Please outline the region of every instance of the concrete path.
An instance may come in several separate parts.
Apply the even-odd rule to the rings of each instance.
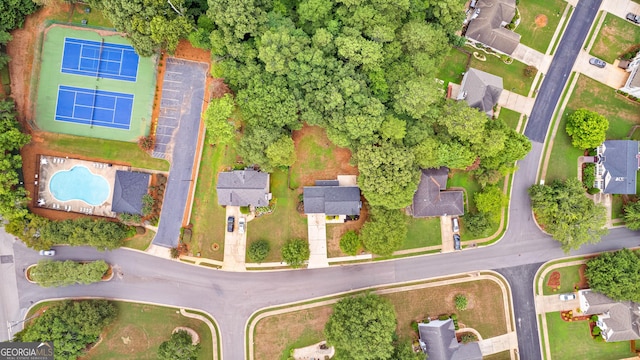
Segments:
[[[310,257],[308,263],[308,268],[320,268],[329,266],[327,258],[326,231],[326,218],[325,214],[307,214],[308,230],[308,239],[310,251]]]
[[[441,252],[443,253],[450,252],[454,252],[454,246],[452,226],[452,216],[440,216],[441,228],[442,245]]]
[[[615,89],[623,87],[629,75],[626,71],[612,64],[607,64],[603,69],[589,64],[589,60],[592,56],[587,51],[581,50],[578,55],[573,70],[581,73],[595,80]]]
[[[509,109],[513,110],[522,114],[530,115],[535,102],[535,98],[526,97],[507,90],[503,90],[500,97],[498,101],[498,105]]]
[[[552,56],[546,55],[540,52],[520,43],[516,48],[511,56],[515,59],[524,63],[528,65],[532,65],[536,67],[541,72],[545,73],[547,72],[552,61]]]
[[[0,322],[0,329],[4,328],[0,333],[0,343],[12,339],[14,333],[22,330],[22,323],[18,323],[23,319],[23,315],[20,310],[18,294],[16,290],[17,286],[16,274],[19,273],[15,267],[13,246],[15,241],[14,236],[9,234],[2,228],[0,231]]]
[[[518,345],[517,340],[517,335],[515,331],[495,337],[490,338],[481,340],[479,342],[480,349],[483,356],[487,356],[492,354],[510,350],[513,349],[517,349]]]
[[[634,2],[629,0],[604,0],[601,5],[600,10],[603,10],[613,14],[625,20],[626,14],[630,12],[636,14],[640,14],[640,4]],[[639,27],[640,25],[635,24]]]
[[[613,228],[612,217],[612,194],[606,194],[601,192],[592,196],[595,203],[604,206],[606,210],[606,217],[607,219],[605,225],[606,228]]]
[[[236,206],[226,206],[226,210],[225,223],[219,225],[226,227],[226,219],[230,216],[234,216],[235,220],[234,231],[232,232],[225,231],[224,255],[222,269],[229,271],[245,271],[246,269],[245,265],[246,247],[246,234],[248,229],[246,229],[244,234],[240,234],[238,230],[238,220],[241,216],[245,216],[240,213],[240,207]]]
[[[217,333],[216,326],[208,318],[199,314],[195,314],[187,312],[185,308],[181,308],[180,311],[181,315],[190,318],[197,319],[205,323],[209,328],[211,332],[213,340],[212,342],[213,360],[218,360],[218,346],[222,346],[218,343],[216,335]],[[208,314],[211,319],[213,319],[212,315]],[[197,310],[200,311],[202,310]]]

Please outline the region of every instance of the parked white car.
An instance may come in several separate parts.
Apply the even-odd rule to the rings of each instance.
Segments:
[[[566,294],[560,294],[559,296],[561,301],[565,301],[574,300],[576,297],[577,296],[573,293],[568,293]]]
[[[41,250],[39,251],[39,255],[44,256],[55,256],[55,250],[51,249],[49,250]]]
[[[240,234],[244,234],[246,226],[246,218],[244,217],[240,217],[238,221],[238,231]]]

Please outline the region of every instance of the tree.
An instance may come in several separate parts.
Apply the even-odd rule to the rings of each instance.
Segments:
[[[623,249],[615,252],[605,252],[594,258],[587,261],[587,266],[585,272],[590,288],[595,291],[599,292],[615,300],[627,300],[640,302],[640,260],[638,252],[627,249]]]
[[[606,138],[606,132],[609,127],[609,122],[605,117],[595,112],[585,109],[578,109],[567,118],[566,131],[572,138],[572,145],[577,148],[582,149],[590,149],[599,146]]]
[[[54,244],[68,244],[74,246],[88,245],[96,247],[98,250],[113,249],[120,247],[127,236],[126,227],[119,223],[109,221],[101,219],[80,218],[75,220],[53,221],[49,221],[42,227],[41,234],[44,241]]]
[[[490,220],[494,223],[498,223],[502,214],[502,208],[508,204],[508,197],[496,186],[487,186],[481,191],[474,194],[474,201],[479,212],[487,214]]]
[[[570,250],[579,248],[583,244],[598,242],[607,231],[604,227],[606,220],[605,207],[596,204],[585,196],[581,182],[574,177],[563,182],[555,181],[548,185],[533,185],[529,190],[533,210],[539,224],[559,242],[563,250],[568,253]]]
[[[467,103],[463,101],[458,101],[448,100],[445,105],[443,111],[442,116],[438,119],[438,123],[446,128],[448,134],[453,137],[458,139],[462,143],[472,145],[481,143],[486,146],[484,142],[485,132],[485,127],[488,120],[486,114],[477,109],[469,107]]]
[[[248,256],[250,260],[257,263],[261,263],[267,256],[270,250],[270,244],[268,240],[259,240],[250,244],[248,251]]]
[[[411,79],[399,85],[396,93],[394,96],[394,110],[399,113],[405,114],[414,118],[419,119],[425,116],[429,113],[431,106],[440,100],[442,95],[440,85],[432,78],[430,79],[425,76],[420,76],[414,79]]]
[[[391,359],[394,351],[393,341],[396,325],[396,317],[394,307],[387,301],[374,294],[369,294],[360,296],[344,298],[335,305],[324,331],[329,343],[335,347],[337,355],[341,358],[356,360],[380,360]]]
[[[281,136],[280,138],[271,144],[266,148],[266,155],[272,167],[288,167],[292,165],[296,160],[296,155],[293,140],[288,136]]]
[[[407,231],[407,226],[405,217],[400,210],[391,210],[381,207],[371,207],[369,211],[370,219],[363,225],[361,232],[361,239],[366,249],[376,254],[383,256],[389,256],[401,246],[406,237]]]
[[[635,231],[640,230],[640,202],[633,202],[627,203],[624,207],[624,219],[626,227],[631,230]]]
[[[83,354],[89,344],[97,342],[103,329],[115,319],[117,314],[117,309],[111,302],[104,300],[93,300],[71,301],[67,300],[53,305],[40,315],[27,324],[23,330],[15,334],[13,341],[30,342],[53,341],[54,345],[54,356],[56,360],[74,360]]]
[[[51,221],[47,219],[28,212],[24,217],[19,217],[11,219],[8,224],[5,225],[5,230],[9,233],[19,238],[29,247],[36,250],[46,250],[51,248],[55,244],[51,239],[41,236],[41,233],[44,228]]]
[[[465,215],[466,229],[475,235],[480,235],[482,234],[491,227],[491,222],[487,213],[483,213],[477,212],[479,213],[470,213]]]
[[[200,344],[192,344],[192,337],[186,330],[178,330],[172,334],[170,340],[163,342],[158,349],[158,359],[163,360],[197,360],[200,348]]]
[[[110,267],[104,260],[99,260],[85,263],[81,263],[69,260],[65,261],[61,261],[41,260],[36,267],[32,268],[30,275],[32,280],[36,282],[43,287],[53,287],[66,286],[76,284],[89,284],[101,281],[102,278]]]
[[[468,302],[467,298],[463,295],[461,294],[459,294],[455,296],[454,300],[456,309],[459,311],[463,311],[467,309]]]
[[[293,268],[298,268],[302,266],[304,262],[309,259],[310,255],[310,251],[308,242],[302,239],[293,239],[288,241],[282,246],[281,253],[283,260]]]
[[[351,230],[341,236],[339,244],[341,251],[347,254],[352,256],[356,255],[361,246],[361,241],[358,235],[355,231]]]
[[[0,0],[0,31],[10,31],[14,29],[22,27],[26,16],[34,12],[37,8],[36,4],[31,0]]]
[[[211,145],[222,144],[228,144],[235,138],[235,127],[230,119],[232,116],[234,109],[234,101],[230,94],[225,94],[222,98],[212,99],[204,114],[204,119],[207,132],[207,140]]]

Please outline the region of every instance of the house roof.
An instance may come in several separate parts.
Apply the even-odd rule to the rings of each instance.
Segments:
[[[112,211],[116,213],[125,213],[142,215],[142,210],[143,206],[142,199],[148,192],[150,174],[146,173],[116,170],[116,171],[112,203]]]
[[[418,328],[420,337],[420,345],[427,354],[428,360],[482,360],[482,355],[478,343],[471,343],[463,345],[459,344],[456,338],[454,325],[451,319],[445,320],[434,320],[427,323],[422,323],[418,324]]]
[[[506,54],[512,54],[518,45],[520,40],[520,35],[503,27],[510,23],[515,15],[516,11],[516,0],[479,0],[476,7],[480,12],[477,17],[470,22],[467,28],[466,35],[467,37],[487,45]]]
[[[359,215],[361,207],[360,194],[360,189],[356,186],[338,186],[338,182],[321,180],[316,182],[316,186],[304,186],[303,197],[304,210],[305,214],[319,214],[323,213],[330,216],[337,215]]]
[[[229,172],[221,172],[218,177],[217,186],[218,204],[225,206],[254,206],[259,207],[268,206],[269,200],[269,184],[270,174],[249,169],[237,170]]]
[[[602,176],[604,180],[604,192],[612,194],[636,194],[636,186],[638,166],[638,141],[628,140],[608,140],[603,143],[604,150],[599,156],[599,162],[604,168],[604,172]]]
[[[412,212],[414,217],[425,217],[449,215],[454,216],[464,214],[463,191],[444,191],[446,187],[447,176],[449,169],[445,167],[435,169],[423,169],[421,175],[421,179],[417,190],[414,195],[412,206]]]
[[[581,301],[581,309],[583,304],[587,306],[583,313],[588,315],[599,314],[606,314],[599,319],[604,322],[607,328],[606,338],[608,342],[635,340],[640,339],[640,304],[630,301],[616,301],[600,293],[589,290],[582,290],[578,293],[584,298]]]
[[[493,116],[493,107],[497,104],[503,89],[503,79],[492,74],[473,68],[469,68],[463,78],[460,91],[457,99],[460,100],[464,99],[470,107],[476,108],[484,112],[489,116]]]

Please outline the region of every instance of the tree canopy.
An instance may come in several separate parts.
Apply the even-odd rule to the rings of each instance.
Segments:
[[[394,352],[393,340],[396,326],[396,315],[393,306],[387,301],[374,294],[368,294],[355,297],[350,297],[340,300],[334,307],[333,312],[325,326],[325,333],[329,344],[335,347],[337,355],[341,358],[356,360],[380,360],[391,359]]]
[[[307,241],[302,239],[293,239],[288,241],[281,247],[281,253],[283,260],[293,268],[297,268],[303,265],[304,261],[308,260],[310,256],[310,252],[309,245]]]
[[[624,209],[624,218],[625,224],[628,229],[636,231],[636,230],[640,230],[640,202],[630,202],[625,205],[623,209]]]
[[[568,116],[567,120],[566,129],[567,133],[572,137],[572,145],[579,149],[589,149],[594,148],[601,144],[606,138],[606,132],[609,127],[609,121],[603,116],[596,112],[585,109],[578,109]]]
[[[568,252],[573,249],[578,249],[582,244],[597,243],[608,232],[604,227],[606,220],[605,207],[597,205],[590,199],[585,196],[581,182],[574,177],[563,182],[555,181],[548,185],[534,185],[528,189],[533,210],[540,225],[560,243],[563,251]]]
[[[186,330],[179,330],[172,334],[169,340],[164,342],[159,346],[158,353],[158,359],[163,360],[197,360],[200,348],[200,344],[192,344],[192,337]]]
[[[85,263],[81,263],[69,260],[65,261],[61,261],[41,260],[30,272],[31,279],[36,282],[41,286],[46,287],[51,287],[66,286],[76,284],[89,284],[99,282],[108,270],[109,266],[105,261],[99,260]]]
[[[407,225],[405,215],[399,210],[389,210],[383,207],[371,207],[369,210],[370,219],[363,225],[361,232],[361,240],[366,249],[376,254],[384,256],[389,256],[402,245],[406,237],[407,231]]]
[[[26,16],[32,13],[37,9],[37,5],[31,0],[0,0],[0,32],[7,31],[22,27],[24,23]]]
[[[591,289],[601,293],[615,300],[628,300],[640,302],[640,260],[638,252],[627,249],[623,249],[615,252],[606,252],[594,258],[587,261],[587,266],[585,273]]]

